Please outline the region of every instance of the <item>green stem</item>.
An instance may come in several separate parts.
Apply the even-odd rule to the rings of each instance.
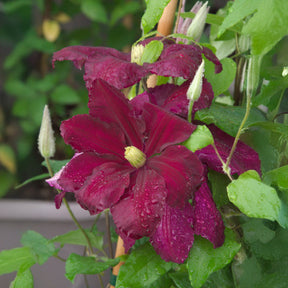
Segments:
[[[106,227],[107,230],[108,244],[110,257],[113,258],[113,250],[111,238],[110,227],[110,221],[109,214],[109,210],[107,210],[109,209],[105,210]]]
[[[173,30],[177,33],[179,22],[181,11],[183,0],[180,0],[179,3],[178,7],[178,11],[175,25],[175,30]]]
[[[65,197],[64,196],[62,201],[63,201],[71,217],[75,224],[79,229],[81,231],[85,238],[86,239],[90,254],[93,254],[93,250],[90,239],[89,238],[87,234],[81,225],[76,218],[70,207],[70,206],[67,201]],[[55,176],[54,175],[52,168],[50,164],[49,158],[45,157],[45,161],[47,166],[48,171],[51,177]],[[61,193],[62,192],[58,189],[55,189],[59,192],[57,193]]]

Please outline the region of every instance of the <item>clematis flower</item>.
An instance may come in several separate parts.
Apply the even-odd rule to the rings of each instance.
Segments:
[[[185,147],[177,144],[187,139],[194,130],[196,126],[161,108],[148,102],[144,104],[141,111],[132,102],[127,100],[121,92],[99,78],[92,82],[89,92],[89,115],[77,115],[61,124],[61,133],[66,143],[72,146],[76,153],[67,165],[54,177],[47,182],[52,186],[59,188],[65,192],[72,192],[81,206],[92,214],[99,213],[105,209],[110,208],[118,232],[124,241],[126,249],[130,248],[136,240],[144,236],[149,237],[152,244],[164,260],[182,263],[187,257],[193,242],[193,234],[200,234],[207,238],[217,247],[223,243],[223,225],[219,212],[215,214],[216,207],[210,205],[208,216],[202,210],[202,203],[199,199],[199,187],[203,179],[204,168],[198,157]],[[190,206],[189,199],[193,199],[197,207]],[[214,204],[209,197],[204,201]],[[205,223],[207,217],[211,218]],[[203,224],[204,229],[199,227]]]
[[[112,48],[102,47],[69,46],[53,54],[53,66],[56,61],[71,60],[79,70],[84,66],[85,70],[84,79],[88,89],[96,78],[104,80],[113,86],[119,89],[125,88],[131,86],[150,74],[154,74],[169,77],[181,77],[185,79],[192,79],[202,61],[202,55],[215,64],[215,72],[218,73],[222,71],[222,65],[210,49],[194,44],[186,45],[180,44],[176,44],[174,39],[163,39],[160,37],[153,37],[138,43],[144,46],[153,40],[158,40],[163,42],[164,46],[163,50],[158,60],[154,63],[144,63],[140,65],[131,61],[131,57],[130,53],[124,53]]]

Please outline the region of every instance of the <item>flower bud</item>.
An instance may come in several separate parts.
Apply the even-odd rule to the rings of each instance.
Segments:
[[[136,44],[138,45],[134,45],[132,46],[131,57],[131,61],[132,63],[136,63],[136,64],[140,65],[144,64],[142,62],[142,56],[144,52],[144,46],[140,44]]]
[[[202,90],[203,77],[205,69],[204,70],[204,65],[205,63],[203,59],[201,64],[198,68],[194,77],[187,91],[187,97],[190,101],[194,102],[198,100],[201,94]]]
[[[258,56],[252,55],[254,56],[251,56],[248,63],[247,74],[247,84],[246,93],[248,97],[251,97],[253,93],[254,93],[258,86],[259,81],[260,69],[262,58],[262,56]]]
[[[285,66],[283,69],[282,73],[282,77],[286,77],[288,74],[288,66]]]
[[[49,110],[47,105],[45,105],[43,113],[42,121],[39,135],[38,140],[38,148],[43,158],[50,158],[54,156],[55,150],[55,144],[54,133],[52,127],[50,115]]]
[[[206,20],[209,9],[209,7],[207,7],[208,2],[205,2],[203,5],[196,14],[189,27],[188,26],[187,35],[188,36],[192,38],[196,41],[198,41],[203,33]]]
[[[134,146],[129,146],[125,147],[125,152],[124,156],[133,167],[138,168],[142,167],[145,164],[146,160],[146,155],[140,150]]]

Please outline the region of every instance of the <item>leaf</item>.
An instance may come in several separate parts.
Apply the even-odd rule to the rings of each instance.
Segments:
[[[265,54],[270,51],[275,44],[288,34],[288,19],[286,13],[288,6],[288,2],[285,0],[276,0],[272,1],[268,0],[235,0],[233,5],[230,10],[230,12],[221,25],[219,32],[219,36],[227,29],[252,14],[254,15],[243,25],[242,33],[251,37],[252,43],[252,54],[256,55]]]
[[[0,198],[6,195],[10,188],[12,188],[16,181],[15,176],[8,172],[3,170],[0,170],[0,184],[1,182],[0,189]]]
[[[107,13],[104,6],[103,5],[100,0],[85,0],[81,1],[81,9],[84,14],[91,20],[103,23],[107,23],[108,21]]]
[[[230,86],[234,79],[236,74],[236,64],[233,60],[229,58],[225,58],[220,61],[222,65],[223,69],[220,73],[216,74],[215,73],[215,64],[214,64],[210,61],[205,61],[205,76],[210,84],[211,84],[213,89],[214,95],[215,97],[226,91]]]
[[[188,273],[186,272],[178,271],[180,272],[170,273],[169,274],[169,275],[173,281],[177,288],[192,288],[189,278]]]
[[[228,196],[230,201],[240,209],[240,211],[250,217],[269,219],[270,221],[279,220],[279,214],[281,206],[281,202],[279,198],[275,189],[261,182],[261,180],[257,172],[253,170],[249,170],[239,176],[238,180],[233,180],[227,187]]]
[[[13,0],[15,1],[11,1],[4,3],[1,2],[1,4],[0,11],[9,14],[7,13],[12,13],[19,9],[23,8],[25,6],[32,6],[32,1],[30,0]]]
[[[49,159],[49,162],[51,167],[54,174],[61,170],[70,160],[71,159],[63,160],[53,160]],[[46,161],[43,161],[41,164],[47,168],[47,164]]]
[[[163,13],[164,8],[165,8],[170,1],[171,0],[145,0],[146,2],[147,7],[143,16],[142,15],[141,23],[141,27],[143,31],[143,34],[147,34],[150,30],[154,28],[154,27],[160,19]]]
[[[18,189],[32,182],[40,180],[49,178],[50,176],[50,174],[48,173],[44,173],[40,175],[38,175],[28,179],[22,183],[16,186],[15,189]]]
[[[187,266],[188,271],[191,284],[193,288],[200,288],[206,281],[211,273],[221,269],[231,262],[234,257],[241,247],[241,244],[235,241],[234,233],[230,230],[226,229],[225,232],[225,241],[222,247],[214,249],[212,243],[205,239],[200,236],[196,237],[192,248],[188,257]]]
[[[213,104],[208,108],[197,111],[195,115],[195,120],[199,120],[207,124],[211,124],[213,123],[222,130],[228,134],[235,137],[239,127],[245,114],[246,109],[244,107],[236,106],[227,106],[215,103],[211,103]],[[244,125],[244,129],[257,122],[263,121],[266,119],[263,115],[259,110],[254,108],[255,109],[251,109],[248,119]]]
[[[203,148],[209,145],[214,143],[214,139],[209,129],[204,125],[198,125],[196,129],[186,141],[181,144],[183,145],[191,151],[194,152]]]
[[[154,40],[150,42],[145,46],[143,53],[141,57],[141,63],[154,63],[158,59],[162,52],[164,46],[162,42],[160,41]]]
[[[130,1],[128,2],[122,2],[121,5],[116,6],[113,10],[111,14],[111,18],[110,22],[112,26],[113,25],[119,20],[128,14],[132,14],[136,12],[141,8],[139,3],[137,2]]]
[[[18,271],[20,268],[24,270],[27,269],[36,263],[36,262],[32,249],[28,247],[23,247],[19,248],[15,248],[10,250],[2,250],[0,253],[0,275],[13,272],[14,271]]]
[[[54,103],[56,103],[64,105],[71,105],[80,103],[80,99],[78,95],[70,86],[63,84],[55,87],[55,88],[51,94],[51,98]]]
[[[49,242],[49,240],[44,237],[40,234],[34,231],[30,230],[24,233],[21,239],[21,241],[22,245],[26,247],[30,247],[31,249],[35,254],[37,261],[40,265],[44,264],[56,251],[54,244]]]
[[[95,257],[88,257],[82,256],[72,253],[72,255],[71,253],[66,261],[65,270],[66,272],[65,277],[73,283],[74,279],[77,274],[98,274],[104,271],[110,267],[118,264],[120,260],[119,258],[111,259],[107,259],[107,260],[103,262],[97,261]]]
[[[268,185],[276,185],[278,186],[280,190],[288,190],[288,165],[286,165],[281,167],[270,171],[264,174],[263,178],[263,182],[267,184]]]
[[[143,245],[132,251],[125,263],[125,264],[121,266],[117,280],[116,284],[116,288],[139,287],[144,287],[152,284],[163,275],[172,268],[174,264],[170,262],[166,262],[156,253],[154,249],[149,242]]]
[[[77,245],[88,246],[86,238],[80,230],[76,230],[74,231],[70,231],[62,235],[57,236],[50,240],[52,242],[56,242],[62,244],[68,244]],[[99,235],[96,235],[88,230],[89,229],[85,229],[85,231],[91,242],[91,245],[99,250],[103,251],[103,237],[98,231]]]
[[[19,271],[16,276],[16,277],[11,283],[9,287],[10,288],[33,288],[34,286],[32,273],[31,273],[30,269],[27,269],[23,271]]]

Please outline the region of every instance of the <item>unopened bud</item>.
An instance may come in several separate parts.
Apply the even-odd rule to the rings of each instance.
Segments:
[[[260,72],[260,68],[262,59],[262,56],[258,56],[252,55],[254,56],[251,56],[248,63],[247,74],[247,88],[246,93],[248,97],[251,97],[255,91],[258,86]]]
[[[288,68],[286,65],[283,69],[282,73],[282,77],[286,77],[288,74]]]
[[[126,147],[125,148],[125,152],[124,156],[129,162],[133,167],[138,168],[142,167],[145,164],[146,160],[146,155],[140,150],[134,146],[128,146]]]
[[[136,44],[138,45],[134,45],[132,46],[131,57],[131,61],[132,63],[136,63],[136,64],[140,65],[144,64],[142,62],[142,56],[144,52],[144,46],[140,44]]]
[[[198,41],[200,38],[204,30],[204,28],[206,21],[207,16],[209,9],[209,7],[207,7],[208,3],[206,1],[196,14],[189,27],[187,31],[187,36],[191,37],[192,38],[196,41]]]
[[[187,91],[187,97],[190,101],[194,102],[198,100],[200,96],[202,91],[202,87],[204,72],[205,70],[204,65],[205,63],[203,59],[201,64],[198,68],[194,77]]]
[[[49,110],[47,105],[45,105],[43,113],[42,121],[39,135],[38,140],[38,148],[43,158],[50,158],[54,156],[55,150],[55,144],[54,133],[52,127],[50,115]]]

